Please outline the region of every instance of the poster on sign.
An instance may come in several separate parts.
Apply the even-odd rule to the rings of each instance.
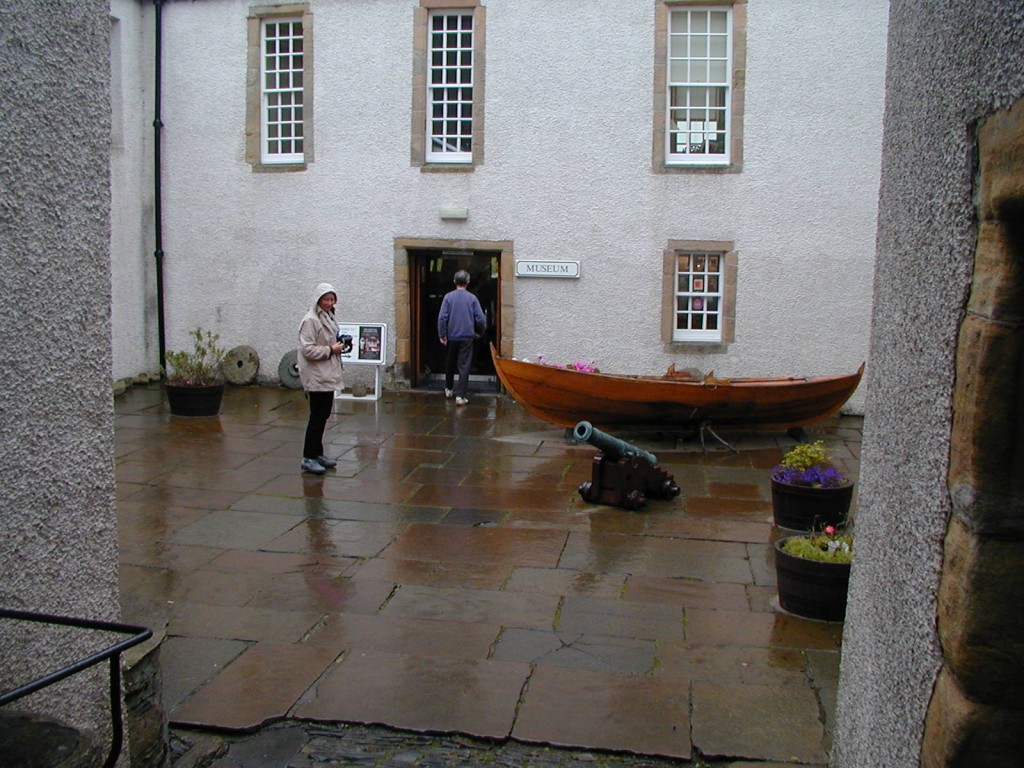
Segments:
[[[352,341],[351,346],[346,342],[346,348],[341,357],[344,364],[361,364],[382,366],[385,364],[387,325],[379,323],[361,323],[339,322],[339,337],[344,336],[350,337]]]
[[[358,348],[358,357],[360,361],[375,362],[380,362],[382,355],[382,329],[378,326],[361,326],[359,331]]]

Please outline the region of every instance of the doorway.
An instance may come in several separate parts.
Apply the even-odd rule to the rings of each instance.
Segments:
[[[493,342],[497,347],[500,336],[500,285],[501,251],[448,248],[409,249],[413,317],[412,340],[413,387],[442,390],[444,383],[446,347],[439,342],[437,331],[437,319],[445,294],[454,289],[453,276],[460,269],[471,274],[468,290],[478,298],[487,321],[484,335],[475,341],[469,388],[474,391],[497,391],[498,384],[489,346]]]

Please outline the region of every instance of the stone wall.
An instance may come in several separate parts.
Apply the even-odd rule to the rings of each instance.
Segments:
[[[1024,100],[986,120],[979,133],[979,234],[970,299],[961,328],[957,359],[949,488],[954,507],[944,546],[944,568],[939,592],[938,627],[944,655],[943,666],[929,707],[921,765],[930,766],[1002,765],[1019,758],[1017,740],[1024,717],[1024,704],[1018,696],[1024,682],[1024,472],[1021,373],[1024,368],[1024,104]]]
[[[979,127],[1024,95],[1024,3],[1001,0],[891,0],[886,103],[867,405],[856,528],[858,547],[851,578],[832,764],[838,768],[1016,764],[1020,759],[1004,740],[1016,734],[1021,715],[1008,697],[1020,678],[1020,485],[1022,481],[1020,418],[1020,247],[1019,236],[1005,232],[993,251],[977,245],[992,239],[990,202],[977,209]],[[1006,211],[1019,222],[1019,206]],[[1016,242],[1016,259],[1004,254]]]
[[[164,631],[158,628],[150,640],[127,651],[123,658],[124,675],[123,680],[125,723],[129,741],[130,765],[141,768],[163,768],[170,764],[169,736],[166,712],[163,706],[163,681],[160,660],[160,654]]]

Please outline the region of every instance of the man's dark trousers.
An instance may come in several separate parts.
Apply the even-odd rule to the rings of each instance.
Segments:
[[[448,339],[447,347],[445,389],[454,389],[454,376],[457,365],[459,376],[459,386],[455,393],[459,397],[465,398],[467,392],[472,359],[474,339],[457,340]]]

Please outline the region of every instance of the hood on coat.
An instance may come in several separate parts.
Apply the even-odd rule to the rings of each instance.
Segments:
[[[337,292],[330,283],[322,282],[317,286],[312,303],[312,308],[315,315],[319,308],[318,306],[319,300],[328,293],[334,294],[337,300]]]

